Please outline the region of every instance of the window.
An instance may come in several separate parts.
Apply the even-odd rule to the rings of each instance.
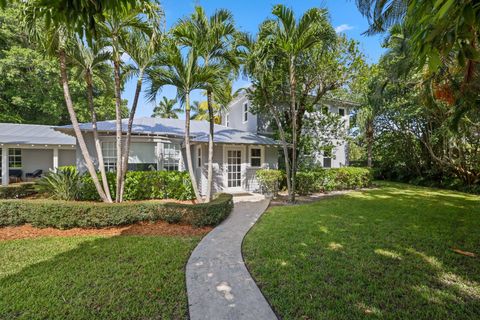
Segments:
[[[112,172],[116,171],[116,143],[114,142],[102,142],[102,152],[104,159],[104,167],[107,172]]]
[[[343,108],[339,108],[338,110],[338,114],[342,117],[345,116],[345,109]]]
[[[247,122],[248,120],[248,103],[246,103],[244,104],[243,113],[243,122]]]
[[[226,120],[225,123],[226,126],[229,127],[229,115],[227,112],[225,119]]]
[[[331,168],[332,152],[332,151],[330,148],[329,150],[325,150],[323,153],[323,167],[327,168]]]
[[[197,149],[197,167],[200,168],[202,167],[202,150],[200,145]]]
[[[180,167],[181,155],[180,145],[176,144],[169,143],[165,143],[164,145],[163,156],[163,170],[170,171],[179,171]]]
[[[15,149],[9,149],[9,168],[21,168],[22,166],[22,150],[17,148],[13,148]]]
[[[259,167],[261,166],[262,156],[262,152],[261,154],[262,149],[260,148],[251,148],[250,151],[250,163],[251,167]]]

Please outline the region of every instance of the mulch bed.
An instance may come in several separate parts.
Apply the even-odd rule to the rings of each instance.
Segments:
[[[161,221],[156,222],[142,222],[135,224],[125,226],[94,229],[80,228],[75,228],[64,230],[53,228],[40,228],[34,227],[28,224],[20,226],[10,227],[0,227],[0,241],[4,240],[8,240],[43,237],[61,237],[84,236],[117,236],[130,235],[153,236],[195,236],[204,235],[213,229],[209,227],[196,228],[190,225],[175,224],[171,224]]]

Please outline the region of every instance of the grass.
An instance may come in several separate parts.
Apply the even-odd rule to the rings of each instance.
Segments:
[[[92,237],[44,238],[0,242],[0,319],[183,319],[187,318],[187,303],[184,267],[190,253],[201,238],[122,236],[108,238],[96,236]]]
[[[460,319],[480,319],[480,197],[456,192],[416,187],[402,184],[383,183],[379,189],[358,192],[305,205],[272,207],[246,237],[243,247],[244,254],[248,267],[265,295],[279,315],[284,319]],[[452,247],[477,254],[473,258],[453,252]]]

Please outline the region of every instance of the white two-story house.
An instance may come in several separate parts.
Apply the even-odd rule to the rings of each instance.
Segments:
[[[222,116],[222,125],[231,128],[251,132],[259,135],[271,137],[273,133],[270,123],[274,121],[271,116],[264,114],[254,114],[250,112],[252,106],[245,92],[241,92],[230,104],[226,111]],[[333,144],[334,146],[331,153],[319,150],[312,155],[318,165],[328,168],[335,168],[348,166],[348,145],[345,139],[338,140],[332,137]],[[327,100],[325,99],[317,112],[322,112],[321,108],[327,108],[329,112],[340,115],[345,129],[347,132],[350,125],[350,114],[356,106],[356,103],[338,100]]]

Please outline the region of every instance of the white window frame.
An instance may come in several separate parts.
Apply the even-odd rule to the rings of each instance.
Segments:
[[[229,120],[229,113],[226,113],[225,120],[225,126],[228,127],[229,127],[229,123],[230,125]]]
[[[252,147],[248,148],[248,163],[251,168],[259,168],[263,167],[264,163],[265,155],[265,150],[264,146],[250,146]],[[258,166],[252,166],[251,161],[252,163],[252,149],[259,149],[260,151],[260,165]],[[253,158],[257,158],[259,157],[255,157]]]
[[[181,147],[179,144],[173,143],[164,143],[163,145],[162,160],[162,164],[161,169],[165,171],[181,171],[182,167],[182,158]],[[166,150],[174,150],[175,153],[172,157],[171,152],[169,152],[168,163],[167,160],[167,155]],[[179,167],[175,170],[166,169],[166,167],[170,167],[171,166],[175,166]],[[173,146],[173,148],[164,148],[167,146]],[[177,162],[175,165],[175,161]]]
[[[22,169],[23,167],[23,153],[21,148],[9,148],[8,157],[8,165],[9,169]],[[20,154],[18,155],[15,154],[16,149],[20,151]],[[12,163],[19,164],[19,166],[11,166],[11,162]],[[13,150],[14,154],[12,155],[11,153]],[[14,159],[12,162],[12,157]],[[19,158],[19,162],[18,159],[15,158]]]
[[[202,168],[203,161],[202,156],[202,147],[201,145],[197,147],[197,166],[198,168]]]
[[[242,117],[243,123],[249,122],[248,121],[248,115],[249,109],[248,102],[245,102],[243,105],[243,110]]]
[[[101,144],[103,158],[105,171],[110,172],[115,172],[117,168],[116,157],[116,142],[114,141],[102,141]]]

